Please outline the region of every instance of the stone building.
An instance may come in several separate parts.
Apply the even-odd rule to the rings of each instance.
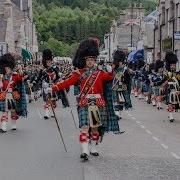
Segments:
[[[139,6],[136,4],[135,3],[133,7],[130,5],[120,16],[120,18],[118,22],[118,36],[117,34],[118,40],[118,47],[122,49],[125,48],[129,48],[127,49],[132,50],[136,49],[137,45],[138,42],[141,36],[141,29],[142,21],[145,15],[145,10],[141,3]],[[131,38],[131,30],[132,32],[132,38]],[[132,41],[131,43],[131,39],[132,39]]]
[[[32,53],[32,55],[33,55],[38,52],[38,45],[35,25],[33,21],[32,4],[32,0],[0,0],[0,50],[0,54],[2,54],[8,52],[15,52],[21,54],[22,49],[26,49],[28,51]]]
[[[161,53],[161,57],[163,60],[166,50],[173,50],[178,56],[180,60],[180,0],[159,0],[158,2],[159,20],[156,25],[155,32],[155,55],[158,51],[159,52]]]
[[[155,10],[152,12],[143,19],[141,25],[141,36],[138,38],[140,39],[137,45],[137,49],[144,49],[145,55],[145,61],[148,61],[146,62],[151,63],[155,58],[154,50],[155,46],[155,30],[154,32],[156,22],[158,21],[159,14],[158,10]]]
[[[141,24],[143,19],[145,15],[145,10],[142,4],[138,5],[136,3],[132,5],[131,5],[121,13],[118,21],[114,21],[111,27],[110,32],[110,33],[105,35],[104,40],[105,48],[104,52],[105,51],[109,60],[110,59],[112,58],[112,53],[113,53],[115,49],[122,49],[128,51],[135,50],[140,39],[141,35]]]

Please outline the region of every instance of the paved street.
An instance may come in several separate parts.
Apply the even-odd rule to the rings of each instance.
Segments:
[[[59,102],[59,107],[56,111],[60,122],[68,149],[68,153],[65,153],[59,138],[55,123],[53,119],[47,120],[43,120],[43,102],[31,103],[29,110],[29,115],[28,119],[22,119],[18,125],[18,131],[14,132],[9,131],[7,134],[0,134],[0,180],[87,180],[180,180],[180,116],[176,115],[176,122],[172,124],[168,123],[167,114],[165,110],[158,111],[150,105],[148,105],[144,102],[133,98],[134,108],[132,111],[127,111],[123,113],[123,118],[120,122],[121,130],[126,130],[125,134],[119,135],[115,135],[111,133],[106,135],[104,140],[99,148],[101,156],[97,158],[91,157],[89,162],[85,163],[81,163],[79,158],[80,150],[78,142],[78,130],[76,130],[72,121],[69,109],[62,109]],[[74,97],[71,95],[70,99],[73,106],[73,111],[77,119],[77,115],[75,110]]]

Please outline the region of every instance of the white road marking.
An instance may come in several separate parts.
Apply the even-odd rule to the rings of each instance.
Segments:
[[[157,137],[153,136],[153,139],[157,141],[159,141],[159,139]]]
[[[149,134],[152,134],[152,132],[148,130],[145,131]]]
[[[164,149],[168,149],[168,145],[167,147],[166,145],[162,143],[161,145]]]
[[[180,158],[180,157],[173,152],[171,152],[171,155],[175,158],[179,160]]]
[[[145,126],[141,125],[141,128],[144,129],[145,129]]]
[[[141,122],[140,121],[136,121],[137,124],[140,124],[140,126],[142,129],[146,129],[145,130],[148,134],[152,135],[153,133],[147,129],[146,128],[145,126],[141,125]],[[176,159],[180,160],[180,156],[179,156],[173,152],[171,152],[171,155]],[[165,149],[167,150],[169,147],[166,145],[162,143],[160,145]],[[154,136],[152,138],[156,141],[160,141],[160,139]],[[128,117],[129,116],[134,120],[136,120],[136,118],[132,116],[132,115],[128,113]]]

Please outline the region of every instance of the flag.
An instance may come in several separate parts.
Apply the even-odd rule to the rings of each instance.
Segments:
[[[128,19],[130,20],[126,20],[124,23],[125,26],[131,26],[136,25],[140,26],[141,20],[139,19]]]

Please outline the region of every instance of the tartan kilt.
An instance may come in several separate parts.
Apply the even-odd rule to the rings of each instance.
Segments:
[[[6,107],[5,106],[5,101],[0,101],[0,110],[1,112],[5,112]]]
[[[112,85],[112,81],[109,81],[105,83],[105,90],[104,95],[106,103],[106,106],[108,118],[108,131],[116,132],[119,131],[119,125],[118,120],[119,122],[119,117],[115,114],[113,104],[113,98]]]
[[[21,95],[21,97],[19,101],[14,100],[16,113],[20,116],[25,117],[27,117],[27,106],[26,95],[26,91],[24,83],[18,83],[16,87],[18,91]],[[6,105],[5,101],[0,101],[0,111],[5,112],[6,110]]]
[[[88,106],[84,106],[86,107],[78,107],[78,111],[79,123],[79,128],[82,128],[84,126],[89,126],[90,124],[88,114]],[[106,107],[99,107],[100,116],[102,125],[102,127],[106,130],[104,131],[108,131],[108,123],[107,112]]]
[[[108,131],[114,132],[119,131],[119,125],[118,120],[119,122],[119,117],[115,114],[113,106],[113,103],[111,102],[106,102],[110,105],[107,105],[107,111],[109,119],[108,120]]]
[[[144,93],[148,93],[149,91],[149,85],[144,83],[142,85],[142,92]]]

